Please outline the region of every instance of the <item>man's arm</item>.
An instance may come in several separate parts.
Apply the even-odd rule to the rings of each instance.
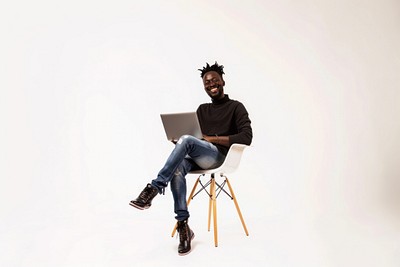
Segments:
[[[253,134],[252,133],[251,121],[249,118],[248,113],[246,109],[243,104],[239,102],[239,104],[235,110],[235,121],[238,132],[237,134],[230,135],[229,138],[230,144],[236,143],[250,145],[252,141]]]
[[[205,140],[211,143],[228,147],[230,146],[229,140],[229,136],[211,136],[203,135],[204,140]]]

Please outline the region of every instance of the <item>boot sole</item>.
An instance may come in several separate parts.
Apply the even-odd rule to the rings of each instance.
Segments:
[[[180,256],[184,256],[188,254],[192,251],[192,247],[188,252],[182,253],[180,253],[178,252],[179,257]],[[191,238],[191,241],[194,239],[195,235],[194,232]]]
[[[136,204],[132,202],[131,202],[128,204],[140,210],[142,210],[150,208],[150,206],[145,206],[143,207]]]

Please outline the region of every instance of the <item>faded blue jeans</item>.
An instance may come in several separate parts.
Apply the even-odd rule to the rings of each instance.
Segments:
[[[186,196],[186,174],[192,170],[214,168],[220,166],[225,158],[225,155],[219,152],[216,146],[209,142],[187,135],[183,135],[178,141],[163,167],[158,174],[157,178],[153,180],[151,184],[159,190],[159,193],[163,193],[169,182],[171,183],[171,189],[174,200],[174,210],[176,214],[176,219],[180,221],[190,217],[187,207]]]

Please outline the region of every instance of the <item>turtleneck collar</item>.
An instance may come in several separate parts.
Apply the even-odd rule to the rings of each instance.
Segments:
[[[223,98],[221,99],[217,99],[219,100],[212,99],[212,103],[215,105],[220,105],[225,103],[229,101],[230,99],[228,95],[229,94],[225,94]]]

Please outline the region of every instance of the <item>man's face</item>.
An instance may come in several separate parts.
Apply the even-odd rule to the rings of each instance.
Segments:
[[[204,88],[207,93],[211,98],[215,100],[222,99],[224,96],[223,85],[224,87],[225,83],[221,76],[216,72],[214,71],[208,71],[203,77],[203,82]]]

